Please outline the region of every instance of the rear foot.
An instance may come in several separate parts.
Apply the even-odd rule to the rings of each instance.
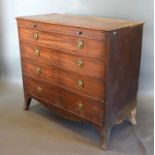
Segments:
[[[132,123],[130,124],[136,125],[136,116],[137,108],[135,106],[131,111],[129,115],[129,121]]]

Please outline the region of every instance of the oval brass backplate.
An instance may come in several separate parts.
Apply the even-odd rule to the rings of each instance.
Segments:
[[[34,51],[35,56],[38,56],[36,57],[40,56],[40,50],[37,48],[35,48],[35,53]]]
[[[81,101],[78,105],[80,111],[84,110],[84,105]]]
[[[78,80],[78,84],[77,82],[79,88],[83,89],[84,87],[84,82],[82,80]]]
[[[41,73],[41,69],[38,67],[36,67],[36,71],[35,71],[37,75],[40,75]]]
[[[39,39],[39,35],[36,31],[34,34],[33,32],[33,38],[34,40],[38,40]]]
[[[78,60],[77,63],[77,65],[81,68],[85,67],[84,66],[84,62],[82,60]]]
[[[77,48],[79,49],[83,49],[84,45],[84,42],[82,40],[78,40],[77,43]]]

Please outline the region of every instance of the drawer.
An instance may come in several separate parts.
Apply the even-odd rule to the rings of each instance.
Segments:
[[[25,91],[34,97],[45,101],[58,107],[62,108],[88,120],[92,122],[96,122],[98,124],[102,124],[103,122],[103,116],[104,108],[104,104],[101,103],[93,100],[86,97],[83,97],[74,93],[59,87],[49,84],[45,82],[42,82],[26,76],[24,76],[24,86]]]
[[[70,90],[80,94],[83,95],[89,96],[98,100],[103,101],[104,101],[104,93],[105,95],[104,88],[105,90],[104,85],[105,81],[101,79],[97,78],[89,77],[75,73],[69,72],[64,71],[60,69],[39,63],[38,62],[29,60],[30,59],[23,58],[23,73],[27,75],[29,75],[38,79],[41,80],[47,81],[53,84],[55,84]]]
[[[24,91],[33,96],[34,97],[36,97],[45,101],[53,103],[53,104],[57,102],[58,98],[58,88],[56,86],[50,85],[46,83],[44,83],[38,80],[37,81],[32,78],[30,78],[25,76],[23,77],[24,87]]]
[[[98,30],[89,29],[77,27],[68,26],[62,25],[50,24],[37,21],[23,20],[18,19],[17,21],[18,23],[18,27],[20,28],[24,28],[31,29],[39,31],[39,30],[42,31],[52,32],[64,34],[74,36],[85,38],[89,38],[93,39],[104,40],[106,36],[106,32],[105,32]]]
[[[75,54],[83,56],[86,56],[94,58],[101,58],[105,56],[106,54],[106,41],[104,40],[97,40],[84,38],[73,36],[65,35],[57,33],[52,33],[41,31],[37,31],[29,29],[19,28],[20,40],[21,41],[26,41],[32,43],[36,45],[41,45],[41,46],[50,48],[62,51],[69,53]]]
[[[40,63],[43,62],[45,62],[50,65],[55,66],[64,70],[70,71],[82,74],[82,75],[95,76],[93,77],[105,78],[105,65],[106,61],[104,60],[88,58],[89,57],[76,56],[72,54],[67,54],[63,52],[59,52],[59,51],[41,47],[40,46],[36,46],[31,44],[23,43],[22,46],[21,55],[24,57],[36,60]]]

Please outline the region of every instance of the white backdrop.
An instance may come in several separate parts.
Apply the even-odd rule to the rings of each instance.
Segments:
[[[153,87],[154,83],[153,78],[153,54],[154,56],[153,47],[153,0],[0,0],[0,61],[0,74],[1,78],[4,78],[13,81],[21,82],[21,74],[20,61],[18,40],[16,22],[14,17],[19,16],[41,14],[53,13],[57,12],[62,13],[68,13],[86,15],[91,15],[95,16],[108,17],[128,19],[140,21],[145,22],[144,28],[141,66],[139,86],[139,95],[153,95]]]

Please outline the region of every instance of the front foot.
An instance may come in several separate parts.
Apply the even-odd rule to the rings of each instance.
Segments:
[[[103,150],[107,150],[109,146],[110,140],[111,128],[107,129],[102,129],[100,132],[100,143],[101,147]]]
[[[27,95],[25,95],[25,102],[23,110],[25,111],[29,110],[30,103],[32,99],[31,96]]]

